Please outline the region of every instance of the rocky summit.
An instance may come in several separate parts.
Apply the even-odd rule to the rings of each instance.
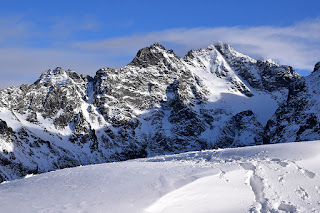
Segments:
[[[72,70],[64,70],[59,67],[45,72],[32,84],[0,90],[0,181],[16,179],[30,173],[40,173],[68,167],[106,162],[110,162],[173,153],[216,148],[245,146],[261,144],[320,139],[320,103],[319,99],[320,73],[318,63],[310,76],[302,77],[295,72],[292,67],[280,65],[272,60],[256,60],[236,51],[228,44],[216,44],[203,49],[189,51],[183,58],[178,57],[172,50],[168,50],[156,43],[151,46],[141,49],[131,63],[119,69],[103,68],[97,71],[95,76],[81,75]]]

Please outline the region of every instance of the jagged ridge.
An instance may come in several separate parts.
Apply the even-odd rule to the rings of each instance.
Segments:
[[[2,168],[0,172],[2,180],[10,180],[29,173],[37,173],[84,164],[118,161],[127,159],[211,148],[232,147],[261,144],[267,134],[264,128],[278,107],[285,102],[292,82],[297,82],[301,78],[290,66],[282,66],[272,61],[257,61],[234,50],[227,44],[212,45],[205,49],[192,50],[183,58],[176,56],[172,50],[167,50],[158,43],[151,46],[141,49],[131,63],[119,69],[104,68],[97,71],[94,77],[78,74],[72,70],[65,71],[60,68],[44,72],[34,84],[0,90],[0,115],[3,131],[0,131]]]

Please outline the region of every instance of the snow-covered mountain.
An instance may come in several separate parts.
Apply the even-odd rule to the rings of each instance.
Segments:
[[[233,147],[272,143],[293,141],[297,138],[303,140],[319,139],[315,124],[314,129],[304,123],[304,134],[292,131],[304,122],[316,122],[308,111],[310,118],[305,120],[297,113],[306,113],[306,109],[294,101],[309,95],[314,97],[314,101],[307,99],[314,108],[312,112],[317,114],[317,92],[313,85],[317,85],[316,70],[310,77],[302,78],[289,66],[282,66],[271,60],[257,61],[232,49],[229,44],[216,44],[203,49],[189,51],[184,58],[177,57],[174,52],[157,44],[141,49],[131,63],[119,69],[104,68],[97,71],[94,77],[78,74],[72,70],[63,71],[60,67],[44,72],[34,84],[11,87],[0,91],[0,180],[11,180],[32,173],[39,173],[69,167],[97,163],[117,161],[150,156],[211,148]],[[286,123],[286,117],[293,118],[287,111],[292,111],[301,122],[287,124],[292,133],[290,137],[280,131],[287,131],[280,126]],[[307,86],[302,88],[303,81]],[[302,90],[297,94],[297,88]],[[297,107],[291,107],[291,102]],[[311,87],[307,91],[302,89]]]
[[[172,155],[113,163],[85,166],[61,170],[33,176],[29,175],[23,179],[0,184],[0,198],[1,212],[23,212],[27,213],[42,212],[104,212],[121,213],[125,212],[136,213],[171,213],[182,212],[186,213],[229,212],[320,212],[320,168],[318,164],[320,157],[320,141],[311,141],[313,142],[277,144],[229,149],[209,150]]]

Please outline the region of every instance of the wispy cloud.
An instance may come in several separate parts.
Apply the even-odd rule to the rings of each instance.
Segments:
[[[59,66],[66,70],[67,69],[74,69],[79,73],[94,76],[96,71],[101,68],[106,66],[115,67],[119,67],[127,62],[125,61],[107,59],[101,54],[84,51],[78,51],[69,49],[37,48],[0,48],[0,89],[10,86],[18,86],[24,83],[32,83],[36,81],[42,72]]]
[[[125,65],[131,61],[139,49],[155,42],[159,42],[169,49],[173,49],[178,55],[183,56],[188,50],[202,48],[219,41],[229,43],[238,51],[256,58],[273,58],[281,64],[288,64],[297,69],[312,70],[315,63],[320,61],[320,18],[302,21],[291,26],[278,27],[274,26],[267,26],[247,27],[243,26],[210,28],[173,29],[137,34],[130,36],[105,39],[105,40],[81,42],[77,41],[69,42],[73,39],[71,35],[83,30],[94,31],[101,26],[93,19],[81,18],[78,23],[70,19],[63,24],[63,20],[58,19],[49,26],[45,32],[33,24],[25,22],[19,15],[7,18],[0,18],[0,75],[0,89],[10,85],[19,85],[23,82],[28,83],[34,82],[41,73],[48,69],[60,66],[65,69],[71,68],[80,73],[94,75],[96,70],[103,67],[113,67],[117,68]],[[38,38],[38,36],[50,38],[52,44],[42,48],[25,45],[25,40]],[[11,42],[18,45],[5,45]],[[69,35],[71,39],[64,39]]]
[[[75,33],[90,32],[94,32],[100,27],[99,22],[89,15],[76,18],[74,17],[51,17],[40,24],[28,20],[22,15],[13,15],[8,17],[0,17],[0,89],[10,86],[17,86],[26,83],[33,83],[40,75],[40,74],[50,68],[54,68],[60,66],[66,69],[75,69],[80,73],[94,75],[96,70],[107,65],[120,67],[120,64],[109,60],[102,57],[100,53],[96,53],[85,51],[70,48],[70,41]]]
[[[74,44],[74,47],[92,51],[99,51],[112,54],[131,55],[142,47],[147,46],[154,42],[164,43],[166,47],[174,49],[179,55],[183,55],[189,49],[204,47],[219,41],[231,44],[235,49],[239,51],[257,58],[272,58],[278,61],[282,64],[287,64],[299,69],[304,69],[311,70],[316,62],[320,60],[320,18],[307,20],[295,24],[291,26],[280,27],[270,26],[244,27],[245,26],[230,27],[208,28],[178,29],[173,29],[160,31],[117,38],[113,38],[100,41],[88,42],[79,42]]]

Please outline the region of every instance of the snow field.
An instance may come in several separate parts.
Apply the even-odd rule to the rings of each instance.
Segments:
[[[312,142],[292,143],[219,150],[211,150],[127,161],[125,162],[93,165],[55,171],[38,175],[28,175],[27,178],[4,183],[0,185],[0,198],[1,212],[143,212],[148,213],[167,212],[307,212],[320,212],[320,180],[318,163],[320,159],[320,140]]]

